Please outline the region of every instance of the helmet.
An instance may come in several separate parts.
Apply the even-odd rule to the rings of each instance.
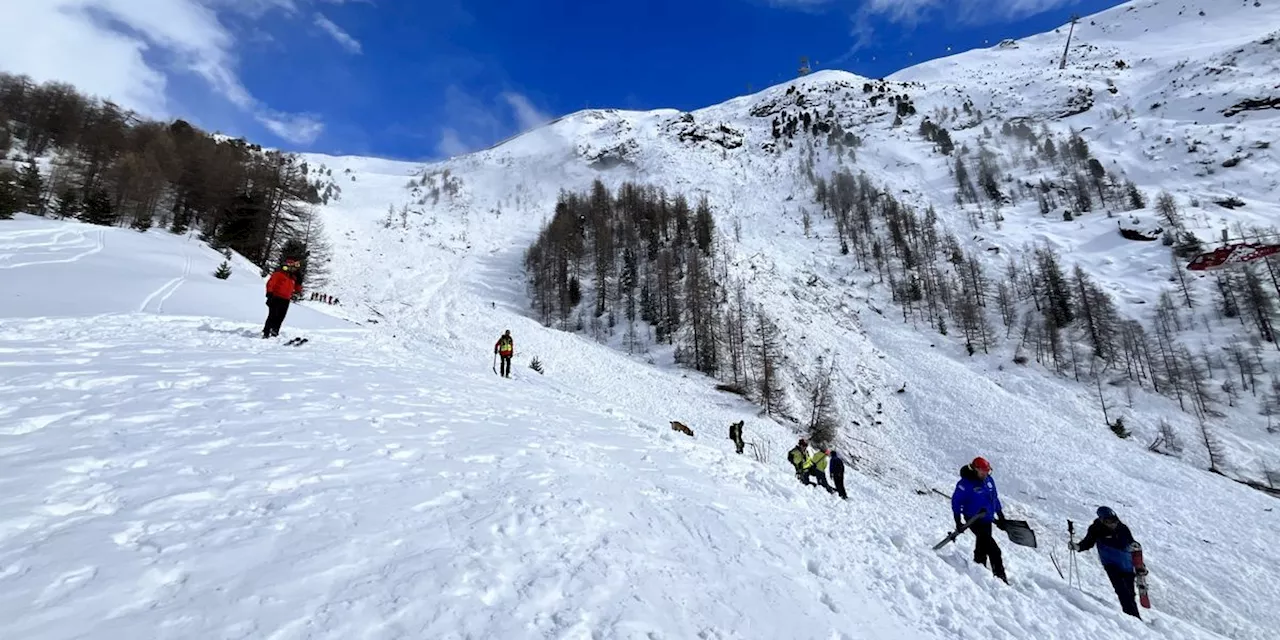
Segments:
[[[508,329],[504,331],[504,335],[510,335],[510,330]]]
[[[287,258],[282,266],[282,269],[287,270],[295,269],[299,268],[300,264],[298,260],[294,258]]]
[[[1118,519],[1118,517],[1112,509],[1106,506],[1100,506],[1096,512],[1098,518],[1103,520],[1112,519]]]
[[[977,457],[971,462],[971,466],[976,470],[991,471],[992,467],[990,463],[983,457]]]

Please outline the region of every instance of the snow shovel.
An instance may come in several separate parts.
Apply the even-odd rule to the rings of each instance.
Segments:
[[[984,510],[979,512],[965,523],[961,527],[947,535],[945,538],[934,546],[933,550],[939,550],[956,539],[960,535],[966,531],[970,526],[985,517],[986,511]]]
[[[998,524],[1003,531],[1007,534],[1011,543],[1018,545],[1033,548],[1037,548],[1037,541],[1035,533],[1026,521],[1009,520],[1005,520],[1002,525]]]

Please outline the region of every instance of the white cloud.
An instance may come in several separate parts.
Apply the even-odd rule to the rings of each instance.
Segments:
[[[490,101],[484,100],[455,85],[451,85],[445,89],[445,100],[441,113],[444,124],[435,151],[442,156],[455,156],[485,148],[507,137],[533,129],[548,122],[552,118],[540,109],[525,95],[512,91],[503,92]]]
[[[344,48],[349,52],[355,54],[360,54],[362,51],[361,43],[332,21],[320,13],[316,13],[314,17],[315,25],[322,29]]]
[[[451,157],[467,153],[478,148],[463,141],[462,136],[457,129],[450,128],[446,128],[442,130],[440,139],[436,146],[437,153],[442,157]]]
[[[315,141],[324,130],[324,125],[318,118],[310,114],[286,114],[274,112],[260,112],[254,116],[264,126],[282,139],[298,144],[309,144]]]
[[[526,131],[542,125],[551,119],[548,115],[537,109],[527,97],[521,94],[513,92],[504,92],[501,96],[511,108],[520,131]]]
[[[6,71],[28,74],[38,81],[58,80],[67,82],[86,92],[107,98],[144,115],[160,118],[173,117],[167,73],[190,73],[204,80],[215,92],[283,138],[294,142],[313,141],[324,128],[314,116],[278,113],[254,97],[240,81],[236,71],[235,37],[219,18],[219,12],[233,12],[256,19],[274,9],[296,15],[298,0],[30,0],[5,4],[5,19],[0,22],[0,58]]]
[[[847,12],[851,19],[851,34],[855,41],[851,50],[835,62],[848,58],[855,52],[873,43],[874,37],[873,22],[884,22],[912,28],[929,19],[938,17],[955,24],[988,24],[1022,19],[1061,7],[1076,4],[1080,0],[748,0],[783,9],[803,11],[840,10]]]
[[[860,0],[853,9],[851,34],[855,42],[850,51],[836,60],[835,64],[873,43],[875,34],[872,21],[881,21],[913,28],[931,18],[940,17],[945,20],[959,24],[988,24],[1022,19],[1064,6],[1075,4],[1080,0]],[[775,3],[797,2],[805,4],[822,0],[769,0]]]

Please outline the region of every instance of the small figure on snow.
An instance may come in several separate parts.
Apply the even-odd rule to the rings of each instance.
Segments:
[[[992,535],[993,520],[997,527],[1002,528],[1005,519],[994,480],[990,476],[992,467],[986,459],[977,456],[970,464],[963,467],[960,472],[961,479],[957,482],[952,498],[952,507],[956,530],[962,529],[962,516],[967,523],[983,511],[983,515],[968,527],[976,539],[973,558],[976,563],[986,565],[988,558],[993,575],[1007,583],[1001,550]]]
[[[843,499],[847,499],[846,490],[844,484],[844,478],[845,464],[843,458],[839,455],[837,451],[833,450],[830,453],[830,474],[837,493]]]
[[[1103,506],[1097,509],[1097,517],[1090,526],[1085,537],[1078,543],[1071,546],[1072,551],[1081,552],[1097,546],[1100,561],[1109,578],[1123,610],[1127,614],[1140,618],[1135,592],[1135,569],[1131,549],[1135,541],[1128,527],[1122,522],[1111,508]]]
[[[804,477],[804,471],[803,466],[808,457],[808,441],[804,438],[800,438],[796,446],[788,452],[788,460],[794,467],[797,479],[803,483],[807,483]]]
[[[744,421],[737,421],[739,422],[732,423],[729,428],[729,437],[735,444],[737,454],[742,454],[744,449],[745,443],[743,439],[743,433]]]
[[[302,287],[297,284],[293,274],[299,269],[299,262],[292,258],[287,258],[279,268],[269,279],[266,286],[266,305],[269,311],[263,330],[263,338],[277,337],[288,310],[291,298],[302,292]]]
[[[494,353],[500,356],[501,371],[499,372],[503,377],[510,378],[511,361],[514,350],[513,339],[508,328],[495,344]]]
[[[802,483],[809,485],[809,477],[816,478],[818,484],[830,493],[835,493],[835,491],[828,483],[826,477],[826,471],[828,463],[829,449],[823,449],[814,452],[807,461],[803,463],[802,470]]]

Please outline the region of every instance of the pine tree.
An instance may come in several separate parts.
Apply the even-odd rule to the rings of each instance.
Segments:
[[[1268,431],[1275,431],[1275,418],[1280,415],[1280,377],[1273,376],[1270,381],[1269,389],[1264,394],[1260,407],[1259,413],[1268,418]]]
[[[1244,304],[1261,338],[1268,342],[1276,342],[1273,327],[1274,301],[1270,293],[1265,287],[1253,266],[1249,265],[1244,270],[1244,281],[1243,294]]]
[[[979,155],[978,174],[978,182],[984,193],[995,205],[1003,204],[1006,199],[999,186],[998,167],[996,163],[994,154],[984,148]]]
[[[804,387],[807,394],[809,414],[806,426],[811,442],[818,447],[828,446],[834,442],[838,433],[839,421],[835,403],[835,394],[832,386],[834,374],[834,364],[824,367],[819,364],[811,378],[805,381]]]
[[[55,206],[55,211],[57,216],[64,219],[78,217],[81,210],[81,200],[74,188],[67,186],[59,194]]]
[[[214,275],[217,279],[225,280],[229,278],[232,272],[231,267],[228,261],[224,260],[215,272]]]
[[[766,415],[778,415],[785,411],[783,400],[783,393],[780,368],[782,355],[780,341],[780,333],[776,325],[761,311],[757,310],[756,314],[755,343],[753,347],[756,367],[757,399],[763,405]]]
[[[962,157],[956,157],[954,173],[956,182],[959,189],[957,196],[957,200],[962,204],[966,202],[976,203],[978,199],[976,190],[969,176],[968,170],[964,162]]]
[[[1047,306],[1044,311],[1047,319],[1051,321],[1055,328],[1061,329],[1070,325],[1075,319],[1070,288],[1064,275],[1059,265],[1057,253],[1051,248],[1045,247],[1036,250],[1036,257],[1039,269],[1039,276],[1041,288],[1046,297]]]
[[[153,225],[153,217],[149,215],[142,215],[134,218],[130,226],[133,229],[140,232],[147,232]]]
[[[1167,192],[1162,192],[1157,196],[1156,205],[1157,212],[1170,228],[1181,228],[1181,219],[1176,200],[1173,195]]]
[[[12,219],[13,215],[19,210],[20,193],[13,175],[7,168],[0,166],[0,220]]]
[[[1146,198],[1133,181],[1126,181],[1125,188],[1125,193],[1129,206],[1130,210],[1142,209],[1146,207]]]
[[[30,158],[20,171],[17,180],[17,185],[19,192],[19,209],[38,215],[43,215],[45,207],[44,196],[44,180],[40,173],[39,168],[34,158]]]
[[[301,214],[299,222],[301,228],[298,233],[297,238],[301,245],[306,256],[306,277],[312,290],[323,290],[330,285],[330,265],[332,261],[332,248],[329,242],[321,217],[312,209],[308,209]]]
[[[81,219],[85,222],[98,225],[110,226],[116,223],[117,217],[110,197],[106,191],[100,188],[96,188],[87,192],[84,198]]]
[[[1078,308],[1076,315],[1083,321],[1090,344],[1094,351],[1094,356],[1108,362],[1113,361],[1115,348],[1115,336],[1120,319],[1110,298],[1083,270],[1080,266],[1076,265],[1074,271],[1074,286]]]

